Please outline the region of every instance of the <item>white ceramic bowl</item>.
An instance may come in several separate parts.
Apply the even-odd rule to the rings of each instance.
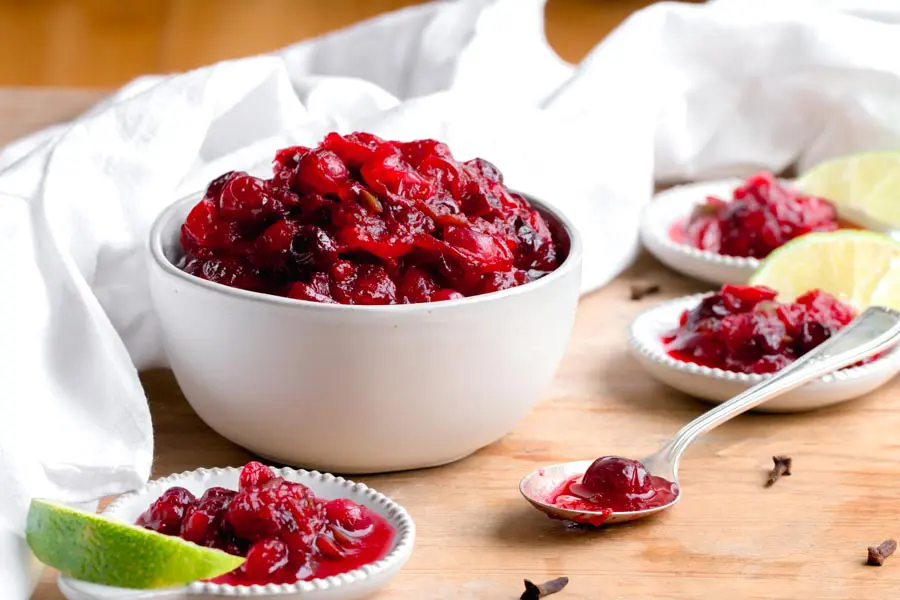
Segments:
[[[366,506],[384,518],[394,527],[396,533],[390,553],[379,561],[340,575],[293,584],[260,586],[236,586],[199,582],[195,582],[185,587],[159,590],[132,590],[89,583],[61,576],[59,580],[59,588],[68,600],[168,600],[234,597],[276,597],[282,600],[349,600],[366,597],[385,585],[403,566],[411,555],[415,541],[415,526],[407,511],[389,498],[362,484],[329,474],[284,468],[274,470],[276,474],[288,480],[304,484],[318,496],[328,499],[347,498]],[[207,488],[219,486],[237,490],[240,469],[235,468],[197,470],[174,475],[151,482],[141,490],[123,495],[101,512],[104,516],[128,523],[134,523],[138,516],[170,486],[183,486],[199,497]]]
[[[747,374],[707,367],[674,359],[665,352],[661,337],[676,327],[681,313],[697,304],[706,294],[699,294],[680,298],[660,304],[638,315],[632,322],[629,329],[629,348],[640,363],[653,377],[674,388],[699,399],[719,404],[764,380],[771,375]],[[874,362],[841,370],[771,400],[754,409],[760,412],[798,412],[825,407],[860,397],[885,384],[900,371],[900,350],[894,348]]]
[[[199,194],[174,203],[157,218],[150,236],[150,290],[159,316],[170,365],[185,396],[198,415],[216,432],[261,456],[284,464],[343,473],[370,473],[428,467],[453,462],[503,437],[526,415],[554,376],[570,335],[579,296],[582,248],[577,232],[561,215],[536,202],[570,248],[566,259],[556,271],[530,284],[486,295],[445,302],[374,307],[319,304],[235,289],[190,276],[174,266],[182,255],[178,230]]]
[[[675,242],[670,233],[673,226],[689,217],[694,207],[704,201],[707,196],[715,196],[727,200],[731,198],[733,190],[742,183],[742,179],[727,179],[676,186],[660,193],[642,210],[640,229],[641,240],[650,253],[671,269],[702,281],[715,284],[745,284],[760,264],[759,259],[725,256],[713,252],[701,250],[687,244]]]

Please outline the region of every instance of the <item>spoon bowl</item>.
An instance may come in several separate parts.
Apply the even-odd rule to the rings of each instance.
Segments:
[[[537,469],[524,477],[519,484],[520,493],[536,508],[550,517],[595,526],[632,521],[662,512],[677,503],[683,493],[678,483],[678,469],[681,457],[689,445],[701,435],[764,402],[823,376],[877,354],[895,345],[900,338],[900,313],[883,307],[870,307],[840,332],[772,376],[722,404],[701,415],[686,425],[657,452],[639,461],[650,475],[658,477],[672,483],[677,493],[670,502],[642,510],[617,512],[597,504],[597,510],[580,510],[553,505],[553,495],[566,482],[585,473],[594,461],[586,460],[563,463]]]
[[[593,461],[585,460],[557,464],[541,468],[531,472],[520,481],[519,490],[522,495],[531,505],[551,518],[575,522],[576,523],[596,526],[610,524],[621,523],[647,517],[662,511],[677,503],[681,496],[680,491],[673,501],[664,505],[644,510],[636,511],[607,513],[603,511],[581,511],[559,507],[550,503],[551,494],[565,481],[586,471]]]

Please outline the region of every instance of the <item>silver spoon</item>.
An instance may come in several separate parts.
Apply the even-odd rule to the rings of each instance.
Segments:
[[[677,485],[679,462],[687,447],[701,435],[737,416],[779,395],[885,350],[900,340],[900,313],[881,307],[870,307],[839,333],[764,381],[705,413],[689,423],[658,451],[640,461],[651,475],[661,477]],[[520,481],[519,491],[536,508],[551,517],[594,525],[620,523],[653,515],[673,506],[681,497],[682,493],[679,486],[677,495],[668,504],[644,510],[607,514],[600,511],[585,511],[562,508],[548,503],[549,497],[566,480],[584,474],[593,461],[587,460],[559,464],[539,469],[530,473]]]

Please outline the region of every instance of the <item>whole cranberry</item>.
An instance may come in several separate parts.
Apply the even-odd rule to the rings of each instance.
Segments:
[[[248,489],[238,492],[229,505],[225,517],[237,537],[253,541],[277,536],[283,529],[295,528],[296,524],[289,508],[280,501],[275,490],[265,487]]]
[[[206,490],[203,494],[185,515],[179,536],[188,541],[207,546],[217,545],[220,540],[220,530],[224,516],[232,499],[236,496],[236,492],[222,487],[213,487]]]
[[[607,495],[639,495],[651,492],[653,488],[650,476],[643,464],[635,460],[613,456],[607,456],[596,459],[583,475],[582,484],[586,490],[593,493]]]
[[[182,487],[172,487],[167,490],[143,513],[137,518],[136,525],[167,535],[178,535],[181,529],[182,522],[187,511],[194,505],[196,498],[191,492]]]
[[[347,531],[353,532],[365,530],[372,526],[372,520],[363,507],[349,499],[334,499],[329,501],[325,505],[325,515],[327,520],[331,523],[338,526]]]
[[[227,220],[248,223],[256,223],[278,214],[281,207],[270,194],[264,181],[246,174],[240,174],[231,177],[224,185],[218,199],[218,207],[220,216]]]
[[[289,554],[287,545],[279,539],[271,538],[256,542],[252,545],[247,553],[243,568],[247,576],[252,580],[260,582],[270,580],[272,576],[285,567],[289,561]]]
[[[349,171],[344,163],[336,153],[326,149],[315,149],[302,156],[299,161],[294,178],[294,188],[301,192],[310,192],[322,194],[338,194],[341,185],[349,179]]]
[[[272,470],[267,466],[259,462],[254,461],[246,464],[242,469],[239,478],[239,489],[242,490],[259,487],[268,482],[276,478]]]

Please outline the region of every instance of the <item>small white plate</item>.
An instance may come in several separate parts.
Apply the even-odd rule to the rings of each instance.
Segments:
[[[385,558],[344,574],[290,584],[259,586],[240,586],[195,582],[185,587],[156,590],[134,590],[93,584],[63,576],[59,576],[59,589],[68,600],[192,600],[227,597],[276,597],[280,600],[349,600],[367,597],[386,584],[406,563],[412,552],[415,539],[415,527],[412,519],[405,509],[386,496],[362,484],[319,472],[284,468],[273,470],[279,477],[306,485],[318,496],[328,499],[347,498],[367,507],[383,517],[394,527],[396,533],[391,550]],[[239,468],[198,469],[152,481],[141,490],[121,496],[102,512],[104,516],[128,523],[134,523],[138,516],[169,487],[181,485],[199,497],[207,488],[219,486],[234,489],[238,488]]]
[[[629,349],[646,370],[658,380],[678,390],[702,400],[720,404],[771,376],[767,374],[748,374],[707,367],[674,359],[666,353],[661,336],[677,327],[681,312],[694,306],[708,294],[697,294],[662,303],[638,315],[629,326]],[[860,397],[884,385],[900,371],[900,350],[893,348],[877,360],[867,364],[838,371],[771,400],[757,407],[755,411],[778,413],[807,411],[836,404]]]
[[[670,268],[691,277],[713,284],[745,284],[761,263],[757,258],[751,258],[726,256],[674,241],[670,234],[672,228],[680,221],[688,218],[696,205],[701,203],[709,196],[715,196],[727,201],[731,199],[733,190],[744,181],[737,178],[695,183],[677,186],[657,194],[641,213],[640,234],[643,244],[655,257]]]

